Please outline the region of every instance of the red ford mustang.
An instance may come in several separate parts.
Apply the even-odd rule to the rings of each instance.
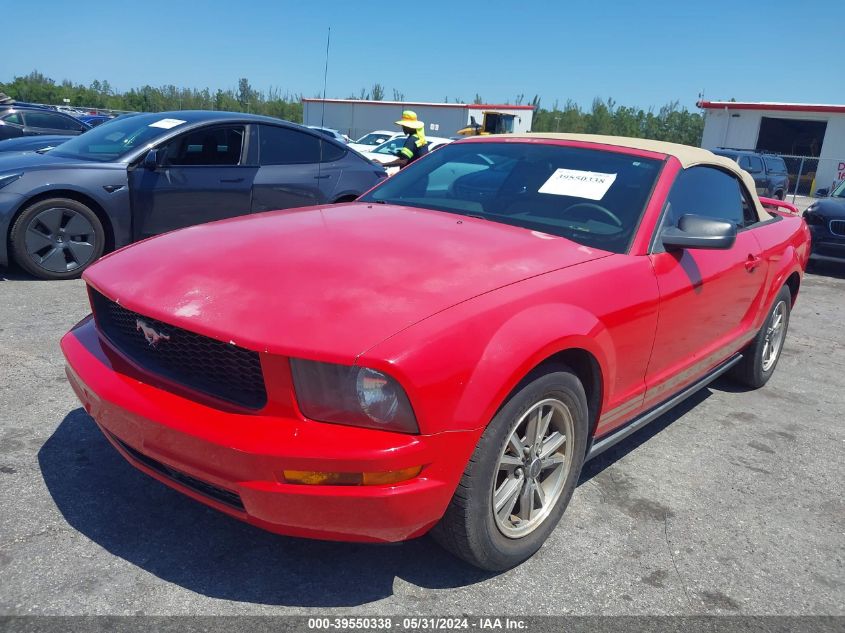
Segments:
[[[446,145],[352,203],[256,215],[181,230],[126,248],[103,259],[85,273],[93,312],[62,339],[70,383],[109,441],[133,465],[177,490],[251,524],[283,534],[337,540],[398,541],[431,532],[445,547],[476,566],[501,571],[536,553],[563,514],[585,463],[727,370],[749,387],[762,387],[776,367],[809,252],[809,233],[801,217],[764,210],[749,176],[733,162],[700,149],[643,140],[592,136],[532,135],[477,138]]]

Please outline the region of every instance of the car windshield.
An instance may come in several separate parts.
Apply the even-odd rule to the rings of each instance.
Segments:
[[[109,162],[117,160],[136,149],[153,143],[159,138],[169,133],[171,129],[186,124],[183,120],[165,117],[160,114],[146,114],[114,119],[67,141],[50,154],[94,162]]]
[[[404,145],[406,138],[404,137],[398,137],[383,143],[372,150],[372,153],[394,155],[398,149]]]
[[[388,134],[370,133],[353,142],[358,144],[375,146],[385,142],[392,135]]]
[[[845,198],[845,179],[834,188],[830,194],[831,197]]]
[[[470,216],[568,238],[583,245],[620,253],[626,253],[662,165],[662,161],[618,152],[525,142],[459,142],[446,145],[398,173],[360,199],[365,202],[387,203],[429,209]]]

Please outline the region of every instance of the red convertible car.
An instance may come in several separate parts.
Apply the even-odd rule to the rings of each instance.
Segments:
[[[188,228],[138,243],[104,258],[85,273],[93,313],[62,338],[70,383],[109,441],[132,465],[190,497],[261,528],[288,535],[352,541],[400,541],[431,532],[444,547],[476,566],[504,570],[533,555],[555,527],[574,491],[582,465],[726,371],[752,389],[764,385],[776,367],[809,254],[809,231],[800,217],[763,209],[751,179],[736,163],[701,149],[636,139],[566,134],[474,138],[450,144],[415,163],[352,203],[267,213]]]

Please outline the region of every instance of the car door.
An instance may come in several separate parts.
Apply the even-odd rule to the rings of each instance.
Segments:
[[[16,138],[19,137],[24,136],[24,129],[23,118],[19,112],[14,112],[0,115],[0,139]]]
[[[753,336],[752,323],[761,307],[768,264],[761,258],[761,247],[751,228],[759,221],[753,201],[741,181],[731,173],[711,166],[695,166],[679,172],[669,195],[661,224],[656,233],[650,257],[660,293],[659,320],[654,347],[646,378],[646,406],[656,404],[694,380],[737,351]],[[735,244],[728,250],[689,249],[665,251],[659,241],[659,232],[663,227],[676,226],[681,215],[692,214],[733,222],[738,230]]]
[[[241,124],[227,125],[211,125],[188,131],[172,139],[157,149],[160,166],[153,170],[140,166],[130,171],[130,185],[136,240],[175,229],[249,213],[251,209],[251,190],[258,167],[247,160],[248,126]]]
[[[315,132],[281,125],[258,124],[259,162],[260,166],[253,187],[252,210],[256,212],[305,206],[330,202],[341,172],[337,163],[347,151]]]
[[[24,123],[24,133],[27,135],[52,135],[59,134],[78,135],[90,128],[72,117],[58,113],[46,111],[21,111]]]

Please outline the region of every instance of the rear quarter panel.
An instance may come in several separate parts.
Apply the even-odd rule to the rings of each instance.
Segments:
[[[773,219],[752,229],[761,247],[761,256],[767,261],[766,298],[762,303],[761,310],[755,321],[755,328],[761,327],[771,305],[777,294],[793,273],[797,273],[802,278],[808,262],[810,251],[810,232],[803,218],[789,213],[771,212]]]

